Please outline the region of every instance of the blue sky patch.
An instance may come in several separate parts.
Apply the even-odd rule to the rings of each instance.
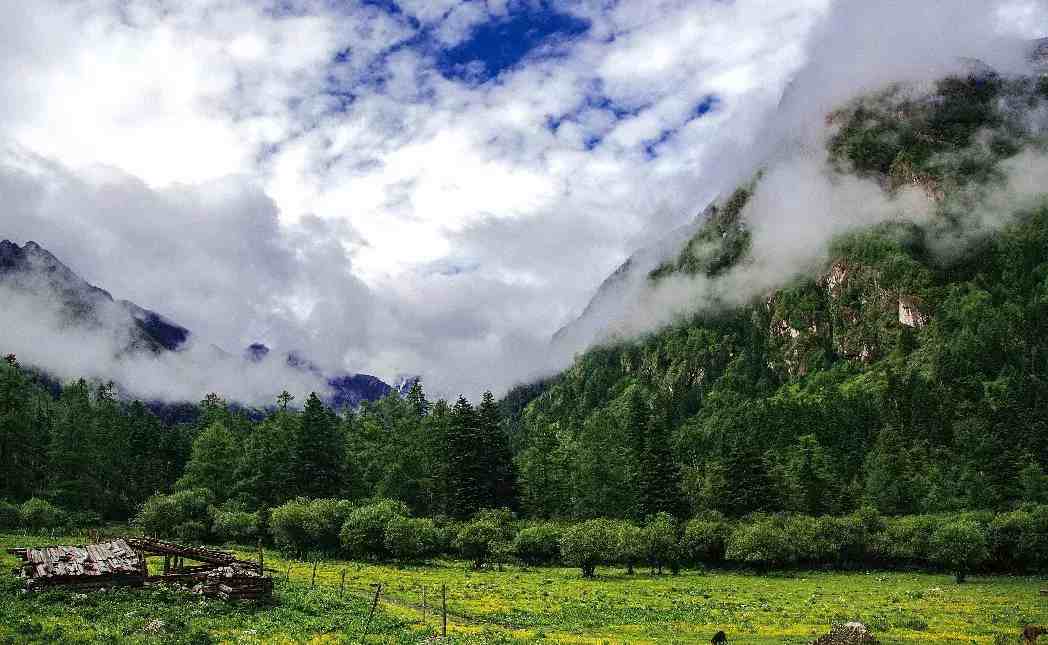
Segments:
[[[529,4],[511,9],[507,15],[476,26],[466,40],[451,48],[440,51],[437,55],[437,67],[446,78],[482,83],[496,77],[502,72],[515,66],[540,47],[578,36],[588,31],[590,25],[588,21],[556,10],[544,2],[537,6]]]
[[[674,136],[689,123],[706,115],[715,109],[720,102],[719,96],[711,95],[706,95],[692,110],[687,120],[678,127],[664,130],[657,137],[644,142],[645,154],[648,159],[655,159],[658,155],[657,148]]]

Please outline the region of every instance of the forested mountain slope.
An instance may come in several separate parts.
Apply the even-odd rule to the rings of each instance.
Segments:
[[[571,368],[546,382],[512,391],[503,402],[516,452],[523,507],[535,515],[641,517],[660,510],[696,513],[713,510],[736,516],[755,511],[795,510],[815,514],[844,512],[869,503],[885,513],[1001,508],[1047,499],[1048,434],[1048,205],[1036,198],[1038,177],[1043,177],[1048,85],[1043,77],[1004,78],[984,69],[944,80],[929,87],[898,86],[858,99],[825,117],[825,147],[831,176],[876,182],[887,199],[917,196],[923,214],[855,225],[836,237],[816,270],[783,276],[781,287],[749,297],[742,306],[712,297],[693,303],[690,314],[642,338],[608,343],[579,355]],[[677,254],[649,275],[652,291],[667,281],[715,283],[722,278],[743,275],[753,265],[751,204],[763,181],[759,171],[754,181],[710,209],[702,226]]]

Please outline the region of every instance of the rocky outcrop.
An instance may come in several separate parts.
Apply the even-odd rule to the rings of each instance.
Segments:
[[[874,637],[866,626],[859,622],[849,622],[843,624],[839,623],[832,625],[829,633],[813,641],[811,645],[878,645],[879,641]]]
[[[896,191],[906,186],[912,186],[922,191],[930,201],[937,203],[944,202],[946,193],[940,181],[929,174],[917,172],[909,161],[898,159],[892,164],[889,174],[889,186],[890,191]],[[922,137],[918,133],[918,138]],[[931,135],[923,135],[927,137]]]
[[[1048,74],[1048,38],[1043,38],[1033,42],[1030,57],[1032,63],[1043,74]]]
[[[901,296],[898,301],[899,321],[902,325],[913,328],[922,328],[926,326],[930,318],[922,309],[919,299],[909,296]]]
[[[21,246],[4,239],[0,244],[0,285],[25,294],[30,294],[45,307],[56,312],[67,326],[96,330],[117,331],[127,340],[126,352],[150,351],[155,353],[178,350],[187,342],[191,332],[157,313],[125,300],[115,300],[110,293],[87,282],[40,245],[30,240]]]
[[[119,353],[127,356],[152,353],[156,356],[185,349],[191,335],[190,331],[159,314],[126,300],[117,300],[107,291],[89,283],[39,244],[31,241],[21,245],[3,239],[0,243],[0,287],[9,289],[33,303],[34,309],[58,317],[64,329],[72,329],[89,334],[117,338]],[[325,374],[310,361],[293,352],[277,360],[285,360],[290,367],[312,373],[326,381],[329,388],[327,403],[337,409],[355,407],[364,401],[378,400],[392,393],[394,389],[378,378],[367,374]],[[269,348],[259,342],[246,348],[241,357],[245,364],[273,360]],[[237,360],[219,347],[211,346],[211,351],[216,361]],[[17,347],[3,347],[3,351],[17,351]],[[48,365],[35,366],[47,372]],[[419,377],[413,377],[407,389]],[[283,385],[276,382],[273,386],[278,389]],[[134,384],[117,384],[126,387]]]

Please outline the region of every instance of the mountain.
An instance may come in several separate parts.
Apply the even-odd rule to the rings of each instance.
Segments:
[[[608,327],[609,319],[622,310],[644,288],[647,275],[658,266],[664,258],[674,252],[692,236],[710,212],[709,208],[687,225],[677,228],[653,245],[638,250],[619,266],[598,288],[579,317],[558,330],[551,339],[552,346],[558,354],[570,354],[583,349],[600,340]]]
[[[33,241],[29,241],[23,247],[4,239],[0,244],[0,284],[25,294],[33,294],[57,307],[63,322],[73,326],[99,331],[109,327],[116,327],[127,332],[126,352],[147,351],[151,352],[176,351],[188,341],[191,332],[159,314],[125,300],[115,300],[110,293],[86,282],[49,252]]]
[[[582,336],[664,288],[693,302],[690,312],[641,336],[625,339],[605,335],[556,377],[512,390],[502,402],[515,449],[524,510],[559,517],[643,517],[659,497],[686,500],[688,511],[738,516],[757,511],[847,512],[867,505],[887,514],[1001,508],[1048,500],[1048,180],[1048,80],[1039,69],[1027,76],[1004,77],[983,66],[966,66],[969,71],[928,84],[895,84],[856,99],[813,121],[827,160],[809,182],[824,176],[833,214],[814,235],[826,249],[811,249],[811,261],[787,263],[796,248],[766,241],[799,233],[786,217],[803,217],[818,206],[785,210],[819,188],[781,179],[795,177],[782,159],[754,171],[755,179],[708,207],[683,240],[658,259],[641,252],[606,280],[579,321],[559,333],[555,343],[583,328]],[[891,216],[865,217],[872,202],[892,205]],[[764,232],[762,252],[783,259],[778,265],[753,250],[758,231]]]
[[[22,246],[4,239],[0,244],[0,286],[29,299],[38,305],[39,310],[55,314],[61,329],[114,338],[121,356],[151,354],[157,356],[170,352],[185,351],[192,337],[190,330],[153,311],[126,300],[117,300],[107,291],[87,282],[52,254],[35,242],[29,241]],[[342,374],[326,376],[312,363],[293,352],[286,356],[288,366],[315,374],[323,378],[329,385],[328,402],[337,409],[359,406],[360,402],[378,400],[395,390],[377,377],[365,374]],[[264,344],[258,343],[249,346],[242,354],[242,361],[258,363],[266,359],[270,351]],[[219,347],[212,346],[212,354],[216,359],[235,360],[233,356]],[[283,384],[273,383],[275,389]]]

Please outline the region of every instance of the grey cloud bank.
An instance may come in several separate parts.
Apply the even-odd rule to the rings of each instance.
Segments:
[[[932,79],[964,56],[979,57],[1007,71],[1017,64],[1025,24],[1045,17],[1043,2],[826,3],[705,2],[579,3],[572,9],[593,23],[562,58],[532,60],[487,84],[471,86],[441,77],[426,56],[409,48],[385,52],[412,34],[405,22],[363,5],[302,2],[296,15],[274,18],[257,5],[201,2],[160,7],[155,3],[42,4],[32,13],[21,3],[0,1],[7,30],[56,47],[7,39],[0,49],[10,73],[0,84],[0,237],[39,241],[91,281],[194,329],[202,345],[168,365],[110,365],[108,340],[73,359],[60,350],[44,352],[27,303],[12,306],[2,324],[13,350],[69,377],[100,364],[149,387],[150,395],[194,399],[215,388],[231,398],[269,395],[272,377],[306,389],[315,385],[283,372],[244,374],[198,354],[211,342],[233,351],[259,340],[280,351],[299,350],[327,370],[375,373],[389,381],[398,373],[420,374],[434,394],[474,396],[562,368],[609,323],[620,334],[642,333],[712,299],[742,298],[816,262],[841,209],[861,201],[864,221],[879,221],[909,207],[860,182],[835,183],[823,172],[818,133],[805,128],[841,100],[888,81]],[[650,294],[632,282],[637,300],[623,313],[615,303],[602,307],[575,341],[550,348],[548,337],[580,312],[596,285],[638,247],[658,248],[641,263],[657,263],[661,238],[687,224],[708,200],[747,179],[764,163],[770,170],[752,206],[756,263],[727,283],[674,282]],[[404,1],[401,6],[451,45],[468,37],[471,27],[507,9],[491,1],[473,13]],[[689,111],[710,94],[720,98],[713,112],[693,120]],[[328,86],[333,78],[355,95],[345,106]],[[343,64],[331,62],[351,42]],[[76,111],[61,107],[82,96]]]

